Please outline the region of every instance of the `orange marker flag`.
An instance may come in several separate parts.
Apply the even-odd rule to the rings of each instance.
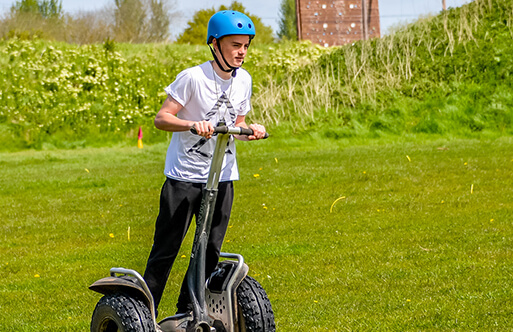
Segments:
[[[143,144],[142,140],[143,136],[142,129],[143,128],[139,127],[138,138],[138,143],[137,145],[139,149],[142,149],[143,148]]]

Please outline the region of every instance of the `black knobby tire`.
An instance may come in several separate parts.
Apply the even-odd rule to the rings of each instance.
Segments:
[[[275,325],[274,314],[272,310],[271,304],[265,291],[259,283],[254,279],[248,276],[241,282],[241,283],[237,289],[237,303],[243,319],[239,320],[240,324],[239,329],[241,331],[254,332],[272,332],[276,331]]]
[[[148,307],[139,299],[128,296],[124,294],[119,293],[103,296],[97,304],[93,313],[90,329],[91,332],[154,332],[155,328]]]

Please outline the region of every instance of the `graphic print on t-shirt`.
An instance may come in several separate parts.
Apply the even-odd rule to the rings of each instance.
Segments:
[[[228,126],[235,123],[236,117],[235,111],[232,105],[225,92],[223,92],[219,99],[210,111],[206,115],[205,121],[209,121],[216,118],[216,115],[219,115],[216,119],[223,119],[226,121],[226,125]],[[196,153],[202,156],[207,158],[211,158],[211,154],[210,151],[201,151],[201,149],[208,141],[205,137],[201,137],[198,142],[193,145],[187,152],[190,153]],[[231,136],[227,146],[226,153],[232,154],[232,152],[229,147],[230,143],[233,139]],[[225,111],[221,116],[220,110],[223,105],[227,106]],[[226,119],[224,115],[228,112],[228,119]]]

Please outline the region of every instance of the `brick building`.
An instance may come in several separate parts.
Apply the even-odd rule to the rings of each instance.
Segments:
[[[328,46],[341,45],[354,42],[358,40],[379,37],[380,35],[380,26],[378,0],[296,0],[296,8],[298,27],[298,40],[310,40],[315,43],[328,47]],[[368,14],[363,16],[364,11]]]

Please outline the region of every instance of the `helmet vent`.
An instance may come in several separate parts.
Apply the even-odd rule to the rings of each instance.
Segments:
[[[241,28],[243,27],[243,24],[239,22],[237,25],[240,29]]]
[[[251,30],[252,26],[251,23],[250,25],[249,23],[248,26]]]

